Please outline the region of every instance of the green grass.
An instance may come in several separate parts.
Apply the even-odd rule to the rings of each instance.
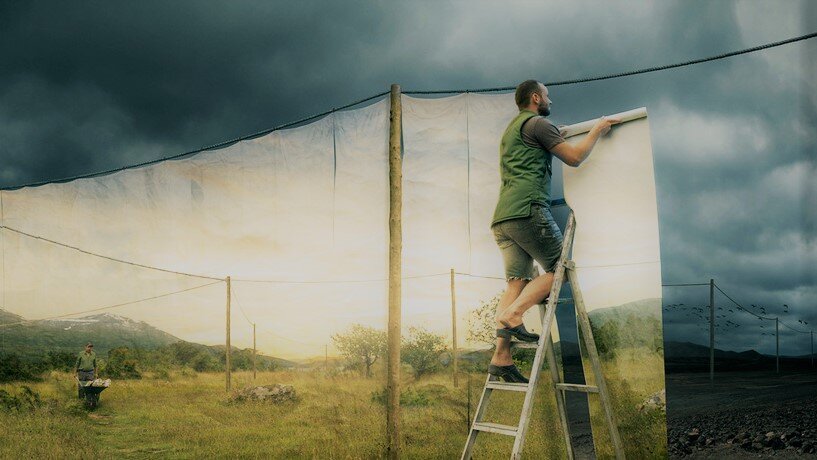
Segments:
[[[666,414],[656,410],[639,412],[636,407],[650,395],[665,388],[664,369],[664,362],[662,354],[642,347],[617,350],[614,358],[600,362],[611,397],[614,415],[617,419],[618,428],[627,458],[667,458],[666,426]],[[592,394],[589,400],[592,427],[594,434],[594,443],[597,459],[607,459],[615,457],[604,414],[598,395]],[[592,368],[588,361],[584,360],[584,371],[588,384],[593,385],[595,381]]]
[[[230,404],[225,389],[223,374],[173,375],[171,381],[152,379],[116,381],[102,394],[99,409],[90,413],[79,409],[71,374],[52,373],[45,381],[29,385],[45,399],[54,399],[57,403],[30,414],[0,412],[0,457],[73,458],[144,458],[157,455],[163,458],[307,458],[356,459],[383,458],[385,453],[385,407],[371,398],[374,392],[382,390],[386,379],[382,377],[364,378],[355,375],[327,376],[319,372],[278,371],[258,374],[257,384],[283,383],[293,385],[300,398],[298,402],[279,405],[256,403]],[[429,403],[403,406],[401,418],[403,458],[459,458],[467,435],[466,410],[466,375],[460,377],[460,388],[454,388],[449,374],[436,374],[415,382],[407,376],[403,385],[425,395]],[[525,450],[527,458],[565,458],[564,443],[555,408],[555,401],[547,371],[543,371]],[[487,420],[516,426],[524,393],[495,392],[487,413]],[[480,434],[474,458],[504,458],[509,455],[513,439],[502,435]],[[475,410],[485,379],[485,374],[474,374],[471,380],[472,397],[471,414]],[[252,373],[234,373],[233,388],[252,385]],[[20,384],[7,384],[0,387],[15,393]]]

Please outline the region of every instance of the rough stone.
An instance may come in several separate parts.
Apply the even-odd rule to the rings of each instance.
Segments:
[[[274,384],[272,385],[247,387],[236,391],[232,394],[230,399],[235,402],[248,401],[261,401],[275,403],[280,403],[298,400],[294,387],[290,385]]]

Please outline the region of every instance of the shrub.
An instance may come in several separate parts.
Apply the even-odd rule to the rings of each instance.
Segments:
[[[33,365],[22,360],[17,354],[11,353],[0,354],[0,382],[21,381],[34,381],[39,380],[39,370]]]
[[[140,370],[137,356],[135,352],[126,347],[120,347],[109,350],[108,355],[108,359],[104,371],[105,375],[111,378],[124,379],[141,379],[142,375]]]
[[[4,390],[0,390],[0,409],[9,412],[31,412],[43,405],[40,395],[27,386],[21,386],[17,395],[13,395]]]

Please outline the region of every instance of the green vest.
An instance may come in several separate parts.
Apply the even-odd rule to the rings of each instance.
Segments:
[[[521,131],[523,123],[537,114],[524,108],[509,124],[502,137],[500,147],[500,171],[501,183],[498,202],[493,217],[491,226],[501,221],[529,216],[531,202],[550,206],[551,153],[544,149],[537,147],[529,147],[523,141]]]

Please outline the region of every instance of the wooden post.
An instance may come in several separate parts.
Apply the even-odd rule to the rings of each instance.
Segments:
[[[813,331],[810,331],[811,343],[811,367],[815,366],[814,365],[814,359],[813,340]]]
[[[714,300],[714,279],[710,279],[710,383],[714,383],[714,313],[715,309]]]
[[[226,276],[227,299],[226,304],[226,343],[225,358],[226,380],[226,391],[231,391],[231,339],[230,335],[231,331],[231,315],[230,311],[231,307],[231,285],[230,276]]]
[[[778,317],[776,317],[775,319],[775,323],[776,349],[776,371],[778,374],[780,370],[779,367],[779,324]]]
[[[253,323],[253,380],[255,380],[257,376],[256,355],[257,357],[256,338],[256,325],[257,324]]]
[[[325,344],[325,368],[328,372],[328,344]]]
[[[402,203],[401,91],[400,86],[392,83],[390,97],[389,173],[390,194],[389,233],[389,283],[388,352],[387,388],[388,392],[387,413],[388,459],[399,459],[401,454],[400,441],[400,352],[401,330],[401,273],[402,229],[401,225]]]
[[[454,387],[458,388],[458,374],[457,351],[457,340],[456,317],[455,283],[455,272],[453,267],[450,271],[451,299],[452,317],[452,334],[453,338],[452,342],[453,370],[453,377]]]

